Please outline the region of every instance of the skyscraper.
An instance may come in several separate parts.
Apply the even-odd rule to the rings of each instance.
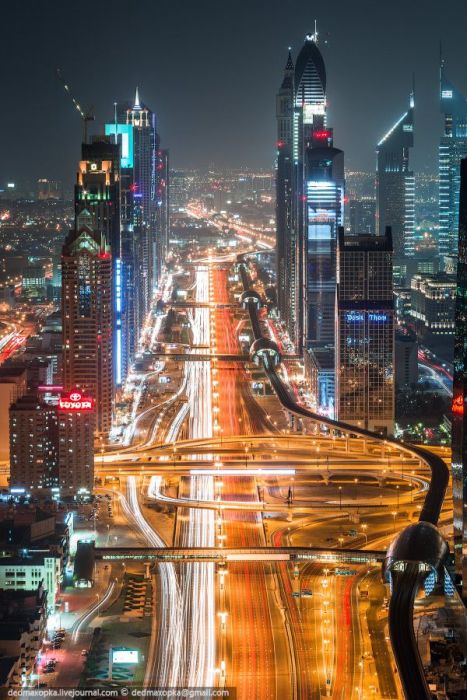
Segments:
[[[383,236],[362,234],[346,236],[342,227],[339,231],[337,257],[336,364],[336,406],[338,419],[351,424],[385,434],[392,434],[394,425],[394,312],[392,270],[392,239],[389,227]]]
[[[460,190],[459,213],[458,252],[457,283],[455,314],[454,371],[453,388],[452,417],[452,464],[454,539],[454,553],[457,573],[462,577],[463,595],[467,595],[467,420],[467,247],[467,158],[463,158],[460,165]]]
[[[157,159],[159,139],[156,129],[156,115],[140,102],[139,93],[137,88],[134,102],[115,105],[114,121],[105,125],[105,133],[120,145],[121,151],[120,169],[121,173],[121,226],[122,248],[122,279],[123,295],[122,330],[124,341],[124,376],[137,348],[138,339],[151,303],[154,286],[157,281],[160,264],[157,259],[158,247],[158,227],[157,204],[158,200]]]
[[[168,250],[170,227],[169,169],[169,151],[166,149],[159,149],[157,156],[157,249],[156,253],[157,267],[157,277],[159,280],[162,270],[162,265],[166,258]]]
[[[400,266],[406,259],[414,256],[414,175],[409,166],[409,153],[413,143],[414,113],[414,98],[411,92],[408,110],[403,114],[379,142],[377,146],[377,163],[376,184],[377,206],[377,226],[379,235],[384,235],[387,226],[391,226],[393,239],[395,266]],[[402,272],[401,277],[406,273]]]
[[[467,157],[467,101],[455,86],[446,78],[443,61],[442,60],[440,74],[440,102],[441,110],[444,116],[444,127],[439,148],[439,255],[457,255],[458,239],[459,207],[460,175],[460,165],[461,159]]]
[[[278,306],[280,313],[290,332],[292,325],[290,298],[291,290],[291,252],[290,248],[292,231],[292,178],[293,174],[292,157],[292,132],[294,67],[290,49],[284,71],[284,77],[276,99],[277,138],[276,173],[276,259]]]
[[[294,66],[290,52],[285,67],[283,80],[276,99],[277,135],[276,197],[278,305],[281,315],[287,326],[289,334],[297,350],[303,349],[306,310],[304,300],[307,236],[305,232],[307,211],[306,171],[307,165],[306,151],[311,147],[311,133],[325,130],[326,119],[326,73],[323,59],[317,45],[317,30],[312,34],[308,34]]]
[[[75,214],[75,225],[66,239],[62,252],[62,302],[64,387],[67,391],[77,386],[82,392],[89,393],[96,403],[96,429],[99,434],[107,434],[111,427],[113,395],[112,328],[112,255],[107,237],[111,232],[106,226],[107,222],[100,218],[100,209],[86,206],[94,192],[86,192],[84,185],[84,177],[88,169],[102,174],[104,183],[110,183],[111,161],[81,161],[76,188],[76,202],[82,201],[83,207],[77,206]],[[102,196],[104,192],[99,186],[96,196]]]
[[[331,129],[318,128],[311,131],[305,153],[305,190],[302,198],[305,206],[304,217],[304,244],[303,277],[304,283],[303,296],[303,344],[306,351],[327,349],[334,356],[336,272],[336,247],[338,227],[343,224],[344,190],[344,155],[342,151],[333,147],[333,137]]]
[[[122,332],[123,289],[122,284],[122,251],[120,217],[120,161],[119,146],[112,142],[108,136],[95,136],[92,143],[82,145],[82,159],[79,166],[79,181],[75,188],[75,217],[78,218],[84,209],[92,215],[95,229],[104,233],[112,255],[112,337],[113,359],[113,380],[115,386],[119,386],[124,378],[124,338]]]

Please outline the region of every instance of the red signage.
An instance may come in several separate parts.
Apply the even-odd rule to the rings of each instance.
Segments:
[[[61,394],[59,401],[59,409],[65,411],[91,411],[94,407],[94,398],[85,395],[80,391],[76,389],[68,393]]]
[[[329,130],[323,130],[321,131],[314,131],[313,134],[313,138],[317,139],[318,140],[322,140],[327,139],[331,137],[331,131]]]

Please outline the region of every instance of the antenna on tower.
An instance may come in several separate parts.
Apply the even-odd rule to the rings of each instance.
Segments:
[[[95,120],[95,116],[93,113],[93,107],[91,107],[87,110],[84,110],[74,96],[69,86],[64,79],[63,74],[60,68],[57,68],[56,73],[58,78],[62,84],[66,93],[68,94],[74,106],[78,112],[80,116],[83,121],[83,135],[84,143],[87,143],[87,126],[88,122]]]
[[[318,42],[318,34],[317,23],[317,19],[315,19],[314,22],[314,32],[312,36],[312,40],[316,43]]]

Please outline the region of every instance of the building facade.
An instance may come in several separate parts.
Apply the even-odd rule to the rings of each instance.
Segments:
[[[383,434],[392,434],[394,425],[394,313],[392,271],[392,241],[390,229],[386,229],[385,236],[346,236],[342,227],[339,232],[337,255],[337,273],[338,277],[336,317],[336,412],[339,420]]]
[[[460,185],[460,161],[467,156],[467,101],[457,88],[446,78],[444,64],[442,60],[440,74],[440,105],[444,120],[443,133],[440,140],[439,151],[439,238],[438,243],[440,256],[456,256],[458,247],[459,199]]]
[[[366,234],[376,234],[376,200],[370,197],[363,197],[359,199],[351,199],[348,205],[350,233],[355,234],[365,233]]]
[[[376,205],[377,231],[383,236],[387,226],[391,227],[392,231],[394,250],[394,268],[405,265],[407,258],[414,257],[414,224],[415,184],[413,171],[410,169],[409,158],[410,149],[413,145],[414,113],[414,97],[411,93],[408,111],[404,113],[379,142],[377,146]],[[399,276],[404,277],[403,269]]]
[[[459,210],[458,258],[455,316],[454,368],[452,414],[452,479],[453,501],[454,547],[456,570],[462,581],[462,596],[467,596],[467,421],[467,159],[462,159],[460,169],[461,177]]]
[[[56,411],[53,407],[44,403],[34,395],[25,394],[10,407],[10,485],[18,487],[23,487],[28,490],[40,490],[49,491],[58,487],[58,427]]]
[[[119,146],[111,142],[110,137],[96,136],[91,144],[82,144],[82,159],[79,165],[78,181],[75,187],[75,221],[84,211],[91,214],[94,229],[103,233],[109,245],[112,256],[112,322],[113,378],[114,386],[119,386],[123,380],[124,353],[122,327],[123,290],[122,285],[122,249],[120,223],[120,163]]]
[[[162,208],[166,198],[163,192],[159,193],[160,185],[158,175],[164,167],[165,159],[160,150],[155,114],[140,102],[138,89],[133,102],[124,102],[115,107],[114,121],[105,125],[105,133],[120,145],[122,266],[121,271],[122,297],[122,344],[123,350],[122,373],[125,376],[137,350],[139,337],[149,310],[155,285],[157,284],[162,264],[160,257],[164,254],[164,246],[159,234],[159,200]],[[164,185],[168,188],[168,177]]]
[[[66,239],[62,253],[62,307],[63,329],[63,366],[64,386],[66,390],[76,387],[93,398],[96,405],[96,433],[103,435],[108,434],[111,428],[113,400],[112,323],[112,257],[105,233],[97,228],[92,213],[84,208],[76,218],[75,226]]]

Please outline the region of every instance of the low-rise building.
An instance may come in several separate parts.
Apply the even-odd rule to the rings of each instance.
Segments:
[[[0,588],[11,592],[36,590],[41,584],[47,592],[48,605],[53,608],[60,586],[62,574],[60,557],[49,553],[44,554],[24,552],[22,556],[7,557],[0,559]]]
[[[0,590],[0,674],[3,687],[13,687],[23,685],[34,671],[38,654],[42,646],[46,632],[47,614],[47,593],[41,585],[34,589],[13,591],[9,590]]]

